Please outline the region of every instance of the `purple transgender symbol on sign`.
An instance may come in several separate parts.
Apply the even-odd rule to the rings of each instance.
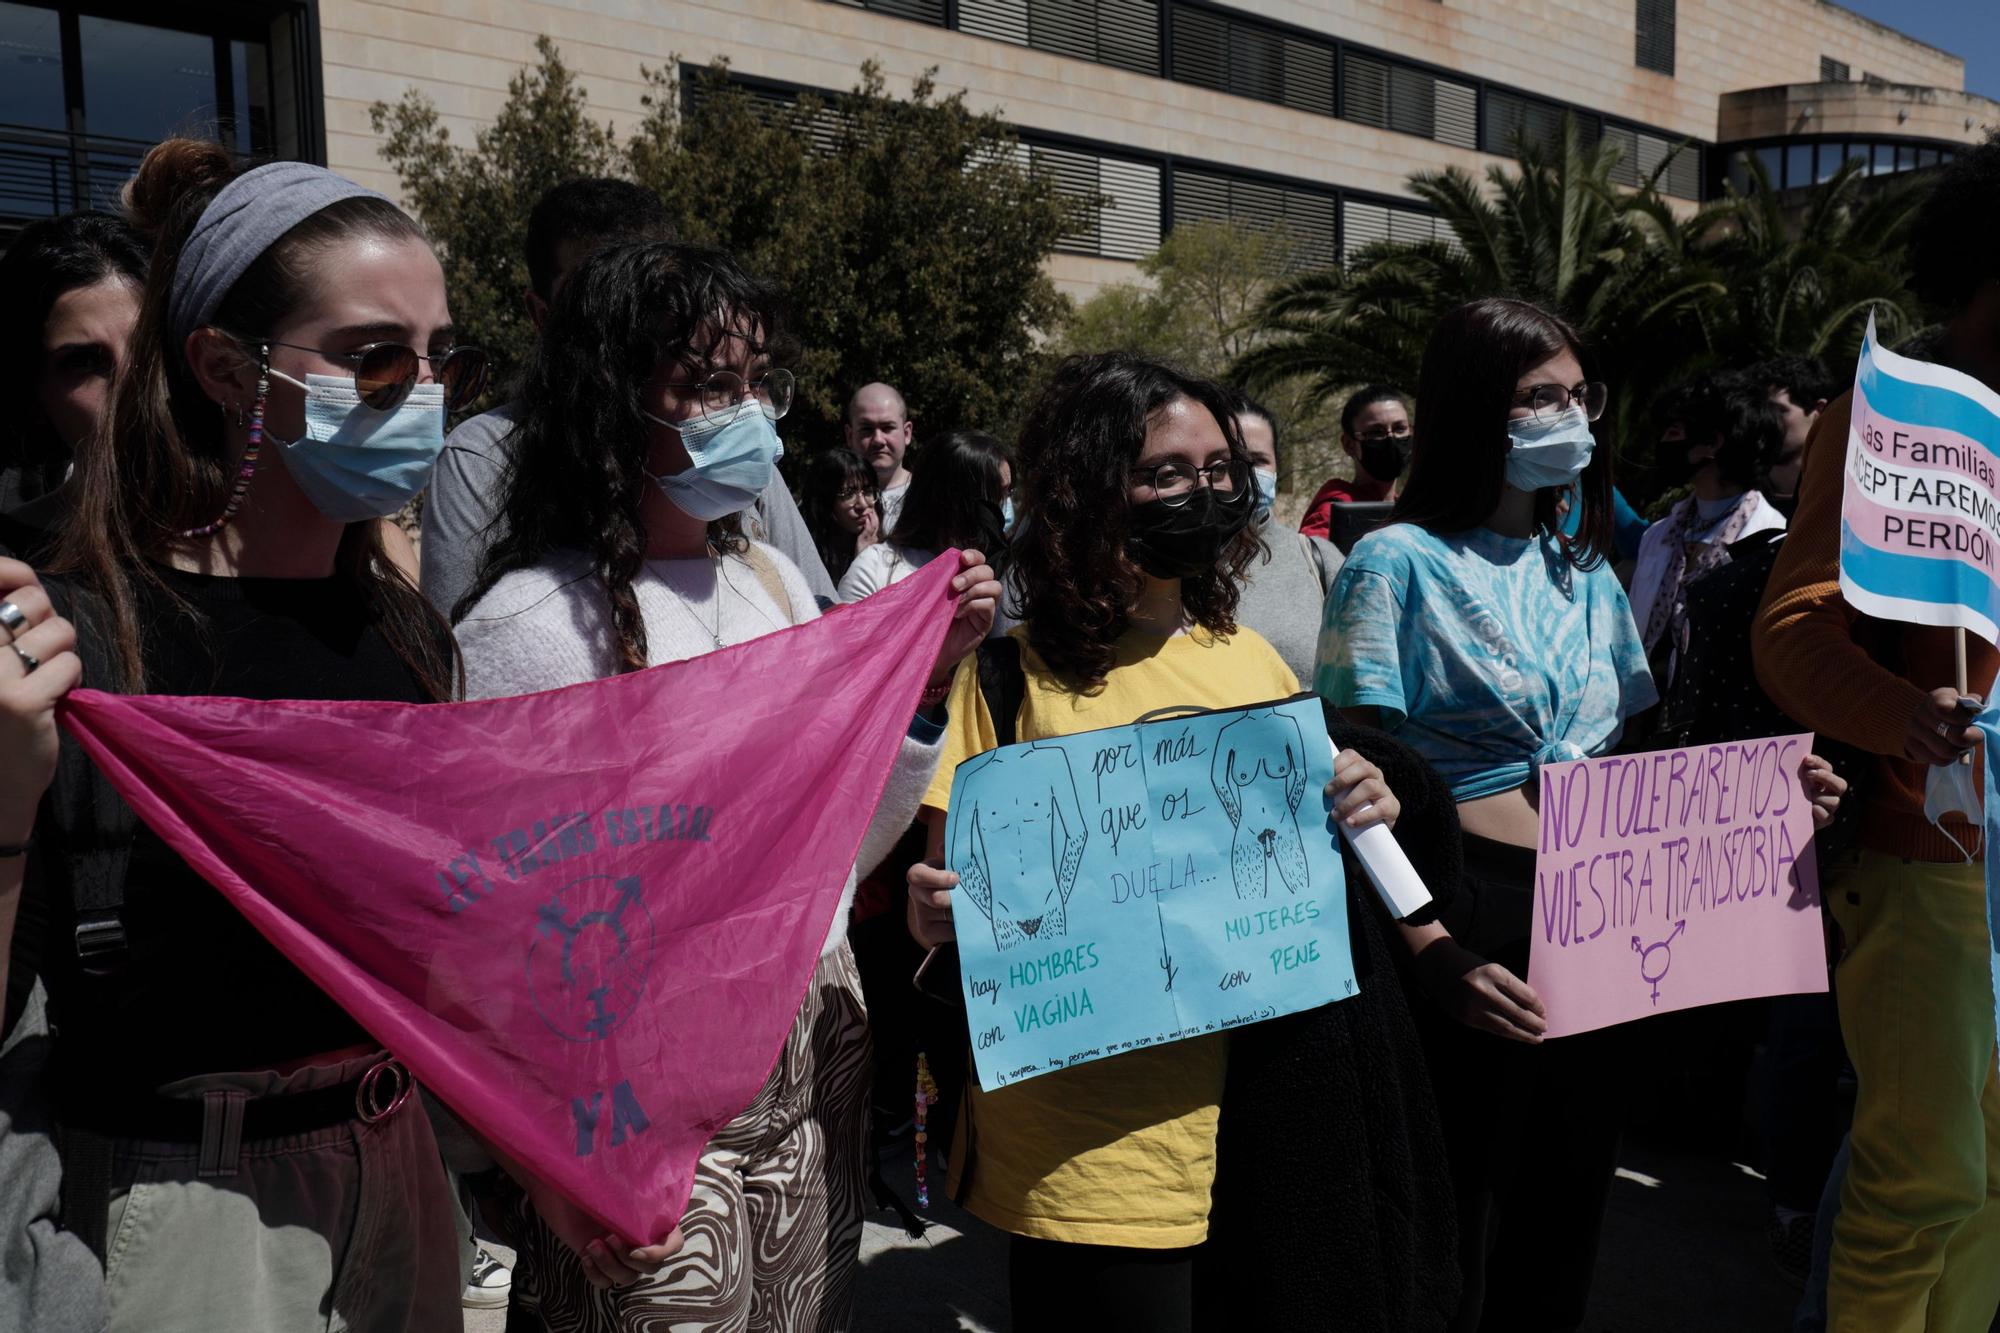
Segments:
[[[1631,937],[1631,949],[1640,955],[1640,968],[1642,979],[1652,985],[1652,1000],[1656,1005],[1660,996],[1659,983],[1666,976],[1671,964],[1671,944],[1685,930],[1685,919],[1676,922],[1672,931],[1663,939],[1651,945],[1644,945],[1638,936]]]

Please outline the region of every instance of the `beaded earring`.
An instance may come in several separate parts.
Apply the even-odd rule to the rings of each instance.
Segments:
[[[221,515],[211,523],[182,532],[183,538],[199,538],[215,534],[225,527],[239,507],[257,467],[264,433],[264,419],[269,383],[269,345],[264,343],[260,348],[260,368],[255,400],[252,408],[246,449],[229,497]]]
[[[929,1208],[928,1169],[928,1111],[939,1099],[939,1090],[928,1068],[926,1052],[919,1052],[917,1061],[914,1120],[915,1171],[917,1204],[919,1208]]]

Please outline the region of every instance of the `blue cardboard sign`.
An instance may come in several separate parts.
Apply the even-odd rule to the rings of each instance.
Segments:
[[[982,1087],[990,1090],[1068,1066],[1317,1007],[1356,993],[1339,836],[1325,793],[1335,757],[1318,699],[1305,696],[1282,703],[1140,723],[1003,747],[964,761],[954,775],[946,828],[946,864],[960,876],[952,907],[976,1066]]]

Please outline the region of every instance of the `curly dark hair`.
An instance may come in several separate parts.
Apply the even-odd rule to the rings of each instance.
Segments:
[[[1755,364],[1742,373],[1746,378],[1771,390],[1783,390],[1793,405],[1806,412],[1812,412],[1815,402],[1830,401],[1847,387],[1816,358],[1794,355],[1776,358]]]
[[[608,598],[622,672],[648,665],[647,636],[632,584],[645,558],[647,539],[640,512],[652,481],[646,468],[651,426],[642,411],[642,392],[663,366],[678,365],[695,382],[707,374],[706,351],[727,329],[744,329],[754,345],[780,359],[787,350],[778,293],[721,251],[669,242],[651,242],[597,251],[574,271],[561,288],[521,381],[520,414],[500,507],[505,535],[490,548],[474,585],[452,611],[456,623],[508,572],[544,563],[561,549],[583,550]],[[718,554],[746,548],[733,515],[708,525],[709,546]]]
[[[2000,214],[2000,131],[1993,131],[1981,145],[1963,150],[1937,173],[1935,183],[1916,220],[1910,243],[1911,288],[1938,319],[1947,320],[1961,312],[1985,283],[2000,280],[2000,252],[1992,244],[1992,220]]]
[[[1158,362],[1125,353],[1071,356],[1062,362],[1022,424],[1018,453],[1022,475],[1016,485],[1020,514],[1010,552],[1018,579],[1015,612],[1026,623],[1027,639],[1048,667],[1084,692],[1098,689],[1115,663],[1117,642],[1127,630],[1145,576],[1123,552],[1129,528],[1128,472],[1142,452],[1154,413],[1179,398],[1192,399],[1214,415],[1234,460],[1247,469],[1248,461],[1227,390]],[[1184,607],[1195,623],[1218,636],[1235,633],[1240,576],[1263,548],[1253,526],[1247,527],[1225,550],[1214,568],[1181,584]]]

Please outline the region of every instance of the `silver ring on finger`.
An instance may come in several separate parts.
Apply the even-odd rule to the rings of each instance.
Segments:
[[[11,601],[0,602],[0,628],[5,630],[10,642],[27,623],[28,618],[25,612]]]
[[[37,670],[42,663],[37,658],[23,649],[17,644],[9,643],[8,646],[20,661],[24,669],[24,674],[30,674]]]
[[[1948,739],[1950,734],[1949,725],[1941,721],[1936,724],[1936,732],[1939,737]]]

